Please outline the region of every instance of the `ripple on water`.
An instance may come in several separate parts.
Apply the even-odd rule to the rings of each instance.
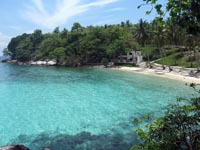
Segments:
[[[83,68],[79,69],[69,68],[41,67],[36,67],[18,66],[6,64],[0,64],[0,98],[1,102],[0,109],[0,137],[1,135],[0,145],[4,145],[8,143],[14,144],[19,142],[36,149],[43,146],[50,146],[53,148],[58,145],[57,150],[62,149],[67,144],[72,149],[79,149],[84,146],[89,149],[95,147],[111,149],[125,147],[130,147],[131,144],[138,142],[133,132],[134,126],[132,122],[133,118],[137,117],[145,113],[152,113],[156,116],[162,115],[165,106],[171,103],[174,103],[177,96],[187,96],[191,91],[181,82],[173,80],[160,78],[120,71],[104,69],[93,69]]]

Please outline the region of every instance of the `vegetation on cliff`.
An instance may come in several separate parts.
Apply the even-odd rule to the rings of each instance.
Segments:
[[[31,34],[24,34],[16,37],[12,39],[8,45],[8,49],[4,52],[9,54],[12,58],[23,62],[32,60],[36,60],[53,59],[57,60],[58,64],[62,65],[75,66],[79,64],[82,65],[89,63],[101,63],[104,57],[109,60],[116,58],[121,54],[123,54],[130,50],[134,50],[138,49],[138,45],[134,38],[134,26],[127,21],[122,23],[121,25],[109,25],[93,27],[93,26],[86,27],[82,27],[79,23],[75,23],[70,31],[63,29],[61,32],[58,27],[51,33],[42,34],[42,30],[36,30]]]
[[[73,66],[89,64],[95,64],[100,63],[104,60],[112,61],[113,59],[117,59],[120,55],[125,54],[129,51],[134,50],[139,50],[143,51],[144,60],[150,62],[158,59],[157,63],[171,65],[178,65],[186,67],[195,67],[199,66],[199,48],[194,46],[199,44],[198,40],[199,32],[196,32],[195,37],[192,33],[191,29],[178,24],[174,24],[172,17],[162,22],[158,17],[151,22],[147,22],[141,19],[137,24],[132,24],[130,21],[122,22],[116,25],[92,26],[84,27],[75,22],[70,31],[64,28],[61,32],[57,26],[52,33],[47,33],[43,34],[41,30],[37,29],[31,34],[27,34],[25,33],[16,37],[12,38],[4,52],[5,56],[10,54],[11,58],[22,62],[54,59],[60,65]]]

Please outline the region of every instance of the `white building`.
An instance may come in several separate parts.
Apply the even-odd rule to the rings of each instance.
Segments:
[[[128,55],[123,55],[119,56],[119,58],[116,63],[124,63],[137,64],[141,63],[143,60],[142,52],[140,51],[131,51],[126,54]]]

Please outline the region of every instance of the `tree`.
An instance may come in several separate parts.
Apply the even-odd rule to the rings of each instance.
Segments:
[[[33,60],[39,60],[43,58],[43,54],[40,50],[36,50],[33,54],[32,58],[33,56]]]
[[[49,34],[51,35],[46,35],[45,39],[41,42],[40,47],[42,54],[43,52],[44,57],[47,57],[48,58],[51,52],[55,50],[53,49],[57,49],[56,48],[61,46],[61,39],[59,38],[60,37],[54,34]]]
[[[131,27],[131,24],[129,20],[126,21],[126,26],[129,27]]]
[[[103,58],[101,62],[105,67],[107,67],[109,62],[108,63],[108,59],[107,58]]]
[[[3,56],[9,56],[9,53],[8,48],[4,48],[3,51]]]
[[[32,41],[35,45],[40,43],[41,42],[43,38],[42,31],[40,29],[36,29],[32,35],[31,39],[32,37]]]
[[[59,34],[60,32],[60,31],[59,27],[56,27],[53,31],[54,34]]]
[[[139,22],[136,27],[136,35],[135,36],[138,41],[142,46],[143,47],[144,47],[146,42],[148,38],[147,29],[147,22],[142,20],[141,18],[139,21]]]
[[[22,62],[25,62],[30,60],[31,58],[31,51],[27,49],[26,50],[22,49],[17,49],[16,54],[16,59]]]
[[[43,39],[42,31],[38,29],[37,28],[31,36],[31,40],[33,44],[34,50],[38,50],[39,48],[39,46]]]
[[[67,38],[68,34],[68,31],[65,27],[62,32],[60,34],[61,38]]]
[[[152,4],[156,10],[160,18],[163,19],[163,17],[165,14],[165,9],[168,11],[171,17],[174,24],[177,24],[187,29],[188,33],[195,35],[199,34],[200,32],[200,12],[199,14],[200,6],[200,1],[198,0],[167,0],[166,8],[163,8],[163,5],[158,3],[157,0],[143,0],[147,3],[145,4]],[[149,11],[146,12],[149,13],[153,10]],[[137,7],[140,7],[144,4],[141,5]]]
[[[171,19],[169,18],[168,18],[165,23],[166,35],[167,36],[166,39],[168,41],[166,41],[168,45],[174,45],[172,46],[177,45],[175,46],[183,45],[184,43],[185,38],[186,34],[185,28],[181,27],[180,25],[174,24],[173,23]]]
[[[188,33],[195,35],[198,33],[200,33],[200,12],[199,14],[200,6],[200,1],[198,0],[181,0],[183,1],[177,0],[168,0],[167,6],[167,10],[172,18],[174,23],[176,23],[182,26],[187,28]]]
[[[138,44],[135,39],[132,32],[134,26],[128,21],[124,23],[124,26],[116,25],[100,26],[92,27],[94,26],[83,27],[78,23],[74,23],[70,32],[65,28],[60,32],[58,27],[51,33],[42,34],[42,31],[38,29],[31,34],[23,34],[12,39],[8,46],[8,52],[12,59],[23,60],[35,60],[56,59],[60,65],[65,64],[69,66],[76,66],[83,65],[89,63],[101,63],[102,59],[105,58],[109,60],[113,58],[117,58],[121,55],[127,52],[137,48]],[[30,56],[26,55],[29,54]]]
[[[11,57],[11,59],[16,59],[16,51],[17,47],[21,41],[25,39],[27,36],[27,34],[23,34],[23,35],[15,37],[16,38],[12,38],[7,47]]]
[[[31,58],[32,51],[33,52],[35,51],[33,43],[31,39],[31,34],[24,34],[19,38],[21,39],[17,45],[16,44],[15,51],[15,59],[16,59],[23,62],[29,61]]]
[[[83,28],[80,23],[74,23],[71,30],[73,32],[79,32],[83,31]]]
[[[61,47],[57,47],[59,48],[55,48],[53,52],[50,53],[50,57],[54,59],[56,59],[56,61],[60,64],[62,64],[65,58],[65,48]]]
[[[143,19],[140,19],[138,24],[136,26],[136,32],[135,36],[139,44],[143,47],[145,47],[146,44],[146,40],[147,42],[149,36],[147,32],[147,26],[148,26],[147,22],[142,20]],[[148,64],[146,64],[150,67],[151,67],[149,55],[149,52],[146,52],[148,60]]]
[[[177,104],[170,105],[164,116],[158,119],[152,123],[147,125],[147,129],[137,129],[137,133],[142,140],[143,140],[143,144],[133,146],[132,150],[172,150],[176,149],[187,150],[196,150],[200,149],[200,126],[199,128],[200,120],[200,97],[198,96],[190,99],[180,98],[177,99]],[[200,94],[200,90],[196,88],[198,87],[194,84],[189,85],[199,94]],[[135,123],[138,123],[140,119],[136,119]]]

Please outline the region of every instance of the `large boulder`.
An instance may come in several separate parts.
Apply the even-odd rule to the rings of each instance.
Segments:
[[[48,63],[45,61],[37,61],[37,65],[46,65]]]
[[[11,146],[0,147],[0,150],[30,150],[30,149],[22,145],[9,145]]]
[[[33,65],[37,65],[37,62],[33,61],[31,61],[30,64]]]
[[[11,60],[7,62],[9,63],[13,63],[14,64],[18,62],[17,60]]]
[[[58,63],[54,60],[51,60],[47,62],[47,65],[52,66],[56,65]]]

